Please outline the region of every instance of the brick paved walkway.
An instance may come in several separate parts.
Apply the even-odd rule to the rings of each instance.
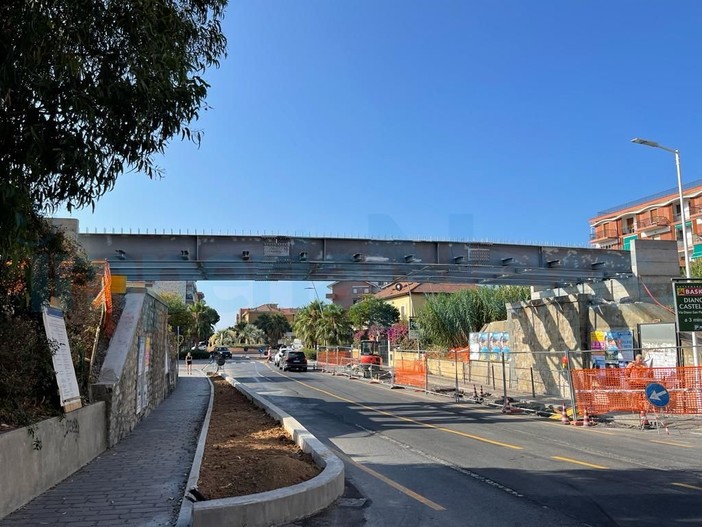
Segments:
[[[199,434],[209,401],[210,390],[209,381],[196,369],[193,376],[181,375],[176,390],[124,439],[67,479],[0,521],[0,526],[26,526],[53,525],[74,527],[127,525],[134,526],[170,526],[176,523],[184,490],[192,464]]]

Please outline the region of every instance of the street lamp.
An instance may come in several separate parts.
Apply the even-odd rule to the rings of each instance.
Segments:
[[[691,276],[687,230],[684,206],[682,180],[681,174],[680,155],[679,150],[664,146],[656,142],[640,138],[635,138],[631,140],[634,143],[660,149],[674,154],[677,174],[677,181],[681,218],[681,228],[683,240],[683,244],[685,268],[685,275],[688,280]],[[696,368],[698,365],[697,339],[696,332],[692,332],[693,358],[693,364]]]
[[[313,287],[305,287],[305,289],[310,290],[314,290],[315,296],[317,300],[317,302],[321,304],[321,302],[317,291],[316,286],[314,282],[311,282],[312,286]]]

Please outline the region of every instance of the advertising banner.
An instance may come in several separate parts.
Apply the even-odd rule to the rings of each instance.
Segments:
[[[593,331],[590,335],[590,348],[594,367],[611,366],[615,366],[624,367],[625,363],[633,361],[633,332],[627,328],[611,329],[603,331]]]
[[[478,333],[469,333],[470,349],[470,356],[471,360],[500,360],[502,352],[506,354],[510,352],[509,332],[482,332]]]
[[[702,282],[689,282],[683,283],[674,281],[673,286],[676,312],[676,316],[678,323],[678,330],[687,332],[702,331]]]
[[[71,355],[63,313],[60,309],[44,306],[42,314],[47,340],[54,345],[55,352],[52,356],[53,365],[57,381],[61,404],[67,412],[81,407],[79,388]]]

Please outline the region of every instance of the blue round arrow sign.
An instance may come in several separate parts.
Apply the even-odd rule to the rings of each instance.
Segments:
[[[653,405],[659,407],[663,407],[668,405],[670,400],[670,396],[668,391],[662,384],[656,383],[649,383],[645,389],[646,396],[649,402]]]

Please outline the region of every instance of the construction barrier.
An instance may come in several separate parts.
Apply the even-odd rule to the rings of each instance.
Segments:
[[[362,362],[360,356],[354,356],[352,349],[335,347],[337,348],[327,348],[319,350],[317,354],[317,365],[323,371],[329,372],[335,375],[343,375],[352,378],[369,378],[373,380],[389,383],[392,383],[392,372],[382,364],[382,358],[379,364],[371,364]]]
[[[648,384],[654,382],[663,385],[669,393],[669,404],[660,410],[670,414],[702,414],[702,390],[700,381],[702,377],[702,367],[671,367],[669,368],[651,368],[631,369],[617,368],[572,370],[572,379],[577,411],[587,410],[593,413],[605,413],[617,411],[640,412],[652,408],[646,397],[645,389]]]
[[[394,383],[399,385],[419,388],[427,390],[427,375],[426,360],[423,355],[419,358],[408,358],[401,356],[395,359],[393,367],[394,377]]]
[[[340,369],[343,369],[348,362],[352,360],[352,353],[350,349],[330,348],[332,349],[322,349],[317,352],[317,363],[319,368],[323,370],[335,372]]]

